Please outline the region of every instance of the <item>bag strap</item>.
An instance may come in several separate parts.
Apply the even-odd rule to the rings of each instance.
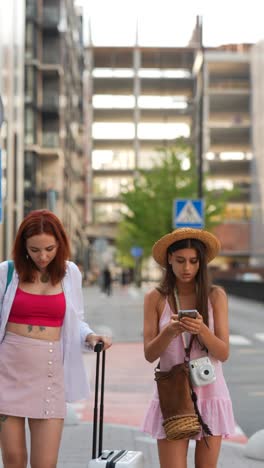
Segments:
[[[208,425],[204,422],[200,413],[197,403],[197,395],[193,388],[190,376],[189,374],[189,382],[191,393],[191,397],[194,405],[196,416],[197,414],[198,420],[202,428],[203,432],[210,436],[213,436],[213,434],[210,429]],[[208,447],[208,445],[206,439],[205,438],[205,442]]]
[[[8,260],[8,264],[7,279],[5,290],[4,294],[5,294],[10,283],[11,282],[14,270],[14,264],[13,260]]]
[[[184,333],[181,333],[181,337],[183,345],[185,352],[185,362],[188,362],[190,359],[190,354],[192,346],[194,339],[195,336],[192,333],[188,346],[187,343],[186,338],[184,334],[186,332],[182,332]],[[180,308],[180,303],[178,293],[176,287],[174,290],[174,296],[177,308],[177,311],[179,311],[181,307]]]

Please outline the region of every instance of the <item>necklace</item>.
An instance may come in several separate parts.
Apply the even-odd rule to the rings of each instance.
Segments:
[[[41,273],[40,277],[40,281],[43,283],[47,283],[49,281],[49,277],[50,278],[48,273],[46,272],[42,273]]]

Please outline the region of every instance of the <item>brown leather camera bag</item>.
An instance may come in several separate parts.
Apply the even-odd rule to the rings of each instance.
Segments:
[[[155,378],[157,385],[160,403],[161,411],[164,419],[163,426],[166,434],[166,438],[170,440],[175,439],[179,439],[190,438],[196,435],[200,432],[202,426],[203,431],[208,435],[212,435],[211,431],[202,419],[197,406],[197,397],[192,387],[190,378],[188,362],[193,338],[192,336],[189,348],[185,350],[186,354],[185,362],[174,366],[168,371],[160,371],[159,364],[155,371]]]

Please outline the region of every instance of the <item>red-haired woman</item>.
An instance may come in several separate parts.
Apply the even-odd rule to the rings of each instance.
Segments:
[[[25,438],[25,418],[28,418],[31,437],[30,463],[32,467],[54,468],[56,465],[66,409],[66,402],[71,402],[88,397],[88,388],[82,358],[82,347],[92,347],[99,341],[103,341],[105,349],[111,346],[111,339],[95,334],[83,319],[83,303],[81,274],[77,266],[69,260],[70,254],[70,246],[64,227],[55,214],[47,210],[37,210],[31,212],[23,221],[18,230],[13,248],[14,270],[10,284],[6,290],[8,262],[1,262],[0,267],[0,423],[1,428],[0,437],[4,468],[13,467],[23,468],[27,466],[27,452]]]

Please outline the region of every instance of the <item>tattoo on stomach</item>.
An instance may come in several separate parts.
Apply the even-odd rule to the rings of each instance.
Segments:
[[[44,326],[40,326],[36,327],[42,332],[42,331],[46,330],[46,327]],[[28,325],[28,332],[30,333],[33,329],[33,325]]]

